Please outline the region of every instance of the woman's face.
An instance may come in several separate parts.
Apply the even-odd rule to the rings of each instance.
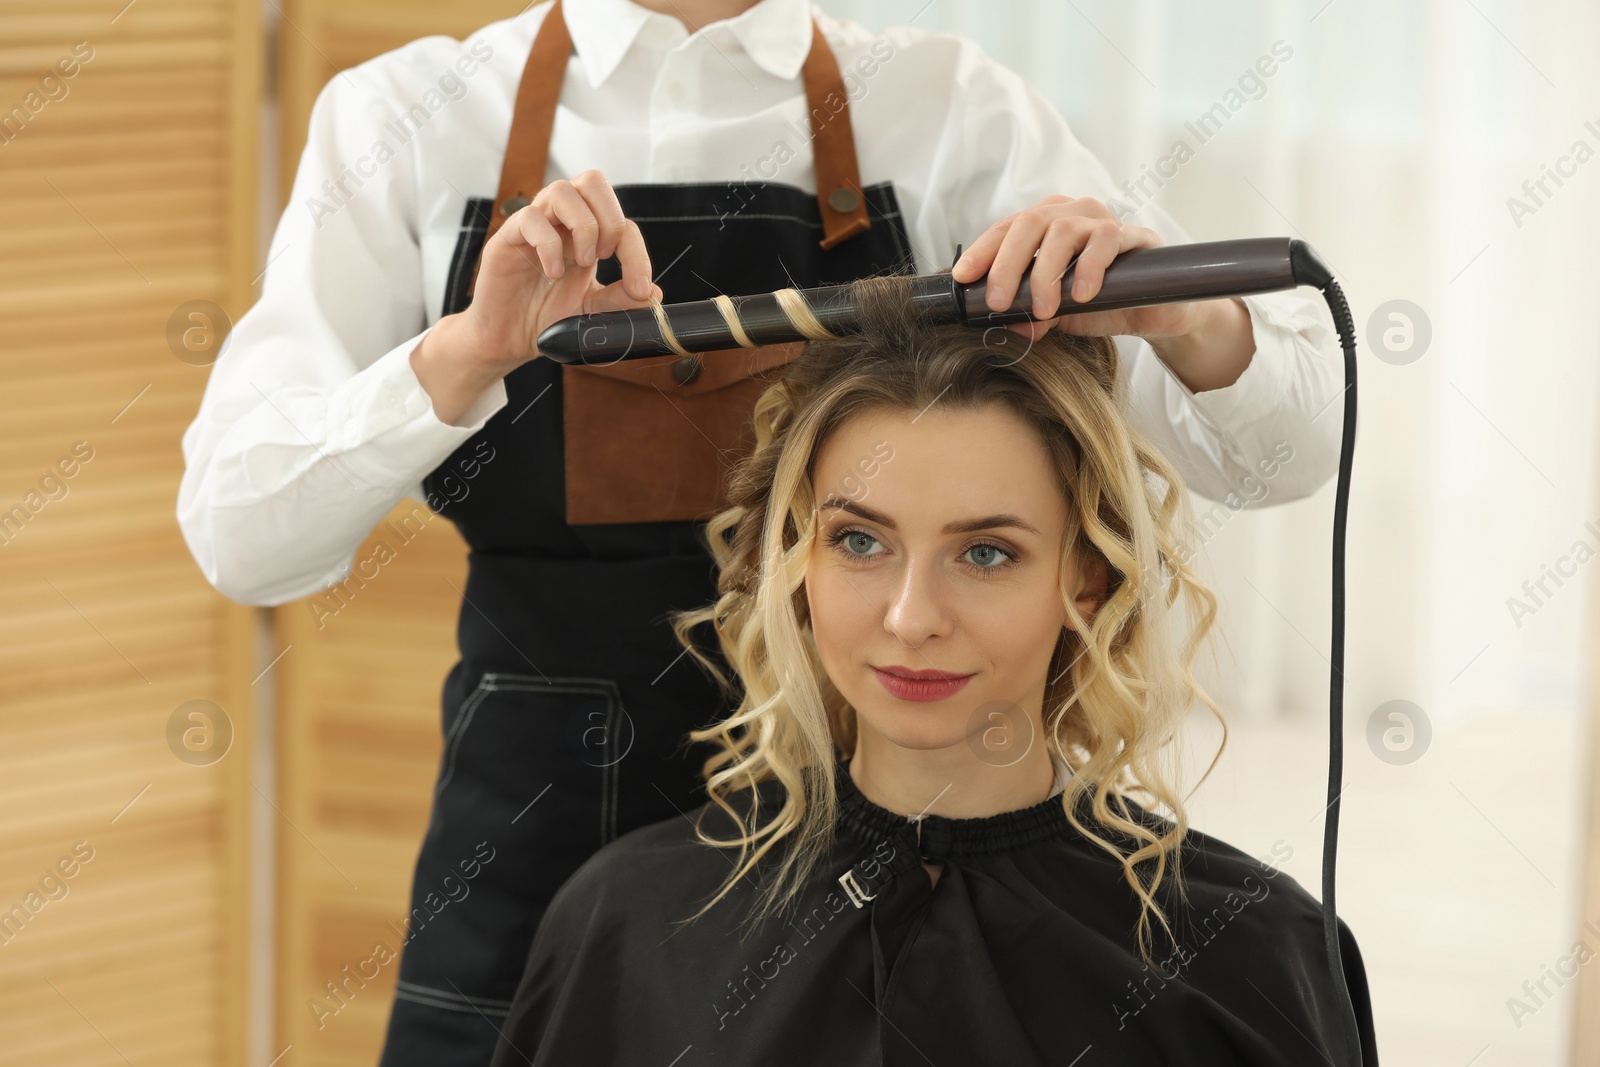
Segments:
[[[818,452],[812,469],[819,530],[809,558],[805,584],[815,639],[825,671],[857,714],[858,734],[876,733],[889,742],[912,749],[936,749],[966,743],[991,763],[1020,758],[1037,731],[1052,653],[1067,619],[1059,588],[1068,506],[1045,445],[1030,425],[1005,404],[995,403],[971,410],[864,411],[835,429]],[[1077,607],[1087,616],[1094,605],[1081,597]],[[1067,588],[1079,593],[1075,575]],[[918,673],[933,680],[907,680]]]

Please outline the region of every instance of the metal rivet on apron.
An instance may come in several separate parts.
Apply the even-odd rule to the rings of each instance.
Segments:
[[[503,216],[510,216],[522,208],[527,206],[530,202],[527,198],[520,196],[512,196],[503,201],[500,206],[500,211]]]
[[[839,213],[848,213],[853,211],[859,206],[860,196],[854,189],[847,187],[840,187],[830,193],[828,199],[829,206]]]
[[[680,385],[686,385],[692,382],[699,376],[701,369],[701,362],[693,356],[683,356],[674,362],[672,369],[673,376]]]

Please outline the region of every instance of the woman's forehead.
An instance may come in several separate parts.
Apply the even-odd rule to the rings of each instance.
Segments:
[[[818,508],[849,501],[892,521],[942,526],[951,521],[1004,513],[1018,516],[1036,527],[1058,521],[1066,506],[1057,470],[1038,432],[1009,406],[996,402],[969,409],[935,405],[923,411],[874,409],[857,413],[836,428],[819,449],[813,471],[813,486]]]

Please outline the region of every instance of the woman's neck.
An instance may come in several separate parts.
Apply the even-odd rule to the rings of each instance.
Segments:
[[[755,5],[760,0],[632,0],[636,4],[649,10],[671,16],[680,20],[691,35],[703,26],[739,15]]]
[[[1023,756],[991,764],[965,744],[934,750],[911,749],[896,745],[869,731],[862,731],[849,767],[851,776],[862,795],[881,807],[900,814],[920,814],[959,818],[985,817],[1033,806],[1050,796],[1057,776],[1054,762],[1043,744],[1033,744]]]

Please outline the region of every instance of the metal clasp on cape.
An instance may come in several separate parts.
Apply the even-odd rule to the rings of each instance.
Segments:
[[[876,893],[866,893],[855,878],[855,872],[853,868],[840,875],[838,880],[853,905],[858,909],[864,907],[865,902],[876,898]]]
[[[877,893],[868,891],[869,886],[874,889],[894,876],[894,872],[888,865],[896,854],[890,839],[885,839],[873,854],[859,861],[837,878],[838,882],[855,908],[862,909],[866,902],[876,898]],[[907,816],[917,827],[918,844],[920,853],[921,816]],[[890,849],[887,856],[878,855],[885,848]]]

